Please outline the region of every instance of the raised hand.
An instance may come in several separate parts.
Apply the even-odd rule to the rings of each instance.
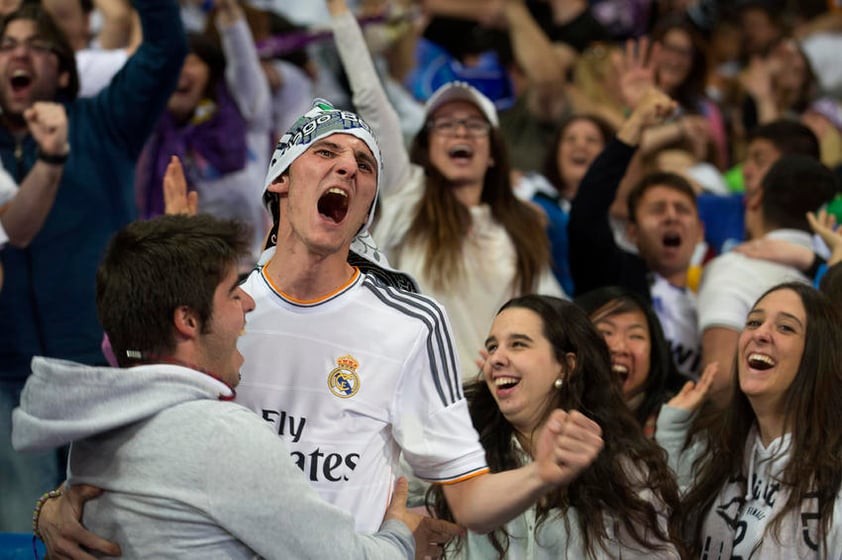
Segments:
[[[807,218],[811,228],[815,233],[819,235],[831,251],[828,261],[830,266],[842,261],[842,232],[836,228],[836,220],[834,215],[828,213],[824,210],[821,210],[817,213],[807,213]]]
[[[178,214],[184,214],[192,216],[197,214],[198,198],[198,193],[194,191],[188,192],[187,185],[182,166],[178,157],[173,155],[167,167],[163,181],[163,190],[165,205],[165,213],[169,215]]]
[[[637,146],[645,129],[664,122],[675,113],[678,104],[667,95],[655,87],[650,87],[643,95],[632,113],[617,133],[617,138],[630,146]]]
[[[711,387],[719,368],[719,362],[712,362],[706,366],[698,382],[688,381],[682,388],[680,392],[667,403],[669,406],[691,412],[697,410],[707,397]]]
[[[601,428],[597,423],[577,411],[567,412],[557,409],[551,415],[539,433],[534,455],[540,478],[547,483],[555,485],[565,485],[570,483],[585,469],[592,464],[604,446]]]
[[[66,155],[70,148],[67,140],[68,136],[68,124],[66,111],[63,105],[52,102],[38,101],[24,111],[23,116],[32,135],[42,153],[53,156],[59,156]]]
[[[655,43],[650,50],[648,37],[643,37],[638,41],[631,39],[627,40],[622,58],[615,61],[615,69],[617,73],[622,97],[627,107],[634,108],[638,106],[647,91],[655,86],[655,63],[661,48],[660,43]]]

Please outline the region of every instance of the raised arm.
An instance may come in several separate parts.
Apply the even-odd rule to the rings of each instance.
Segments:
[[[503,6],[503,13],[508,26],[515,58],[529,80],[530,85],[542,88],[554,88],[557,96],[560,88],[564,87],[566,67],[549,39],[528,10],[525,0],[507,0]]]
[[[104,49],[112,49],[127,48],[131,50],[137,47],[137,44],[132,44],[138,30],[133,29],[139,24],[134,11],[129,0],[94,0],[94,6],[102,16],[102,26],[97,36],[98,44]]]
[[[530,507],[549,491],[556,487],[569,484],[596,459],[604,446],[599,425],[576,411],[568,413],[557,409],[550,417],[538,436],[534,461],[520,468],[500,473],[480,475],[461,482],[443,485],[443,490],[449,506],[457,521],[475,532],[485,533],[501,526]]]
[[[621,271],[630,257],[616,244],[608,217],[609,210],[617,194],[618,188],[646,128],[664,120],[675,109],[675,102],[655,88],[650,88],[643,96],[634,111],[618,132],[615,140],[611,141],[592,163],[582,180],[578,193],[572,203],[568,228],[570,248],[570,263],[577,289],[582,293],[594,288],[617,283],[625,273]],[[601,255],[595,260],[594,255]]]
[[[242,115],[251,127],[262,125],[267,132],[272,128],[271,95],[267,79],[261,68],[254,40],[242,8],[236,0],[216,0],[217,13],[215,22],[220,35],[226,63],[226,84]]]
[[[381,148],[384,164],[383,177],[381,183],[381,198],[407,182],[410,170],[409,156],[405,148],[399,119],[384,90],[358,23],[348,7],[345,0],[325,0],[332,18],[331,23],[337,50],[351,86],[352,100],[357,112],[363,117],[374,130]]]
[[[137,157],[156,123],[177,83],[181,67],[187,52],[187,43],[176,0],[134,0],[134,6],[139,14],[143,35],[143,41],[121,70],[113,78],[110,85],[89,101],[95,114],[101,117],[102,123],[98,129],[91,132],[99,136],[102,142],[111,142],[121,145],[132,157]]]
[[[49,102],[36,102],[23,113],[29,130],[39,147],[39,158],[23,181],[17,193],[0,212],[0,221],[8,236],[10,244],[17,247],[24,247],[28,245],[41,228],[53,205],[62,174],[64,161],[70,150],[67,140],[68,127],[66,109],[60,104]]]

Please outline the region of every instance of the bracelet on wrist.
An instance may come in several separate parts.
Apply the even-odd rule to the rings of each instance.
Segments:
[[[37,159],[45,163],[52,165],[61,165],[65,164],[69,156],[70,152],[69,145],[62,154],[52,154],[44,152],[39,148],[37,155]]]
[[[63,494],[63,486],[45,493],[38,499],[33,513],[32,522],[33,535],[39,539],[43,540],[38,528],[38,523],[43,506],[48,500],[59,497]]]

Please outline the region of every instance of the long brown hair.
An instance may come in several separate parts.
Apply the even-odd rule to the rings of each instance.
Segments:
[[[407,235],[407,241],[418,243],[425,247],[425,261],[429,279],[436,289],[449,288],[462,272],[462,245],[471,225],[470,211],[455,197],[452,184],[431,164],[429,156],[429,132],[425,125],[414,138],[410,153],[410,160],[426,169],[426,184],[419,210],[413,220]],[[498,129],[492,127],[489,133],[491,156],[496,164],[485,172],[481,201],[489,205],[493,218],[503,226],[512,242],[517,256],[516,275],[512,283],[519,288],[519,293],[530,293],[535,290],[541,270],[550,264],[549,242],[538,212],[514,196],[510,181],[510,166],[506,148]]]
[[[842,483],[842,375],[842,319],[825,295],[803,283],[784,283],[767,290],[758,300],[777,290],[791,290],[798,295],[805,309],[807,320],[804,349],[796,375],[784,398],[785,416],[784,425],[791,429],[790,459],[783,472],[781,481],[791,492],[784,507],[770,522],[768,527],[777,532],[785,515],[800,508],[802,501],[812,494],[818,501],[821,535],[828,535],[831,524],[834,504]],[[723,409],[699,417],[688,435],[688,445],[691,438],[697,437],[706,444],[706,450],[694,464],[695,478],[694,484],[683,500],[684,510],[691,514],[686,525],[693,532],[689,540],[697,554],[700,550],[705,519],[722,487],[737,474],[744,474],[744,449],[749,433],[757,420],[747,396],[740,390],[738,376],[734,374],[732,401]]]
[[[612,375],[610,357],[606,343],[583,310],[573,303],[553,297],[532,294],[512,299],[500,309],[521,308],[533,311],[541,318],[543,334],[551,344],[559,363],[566,364],[565,355],[570,352],[576,355],[575,367],[567,375],[562,389],[552,391],[543,411],[543,422],[554,409],[578,410],[601,425],[605,447],[592,465],[586,469],[568,486],[554,490],[537,504],[537,524],[535,530],[552,515],[562,516],[570,531],[576,526],[566,514],[568,508],[574,508],[588,555],[595,557],[597,548],[608,543],[604,520],[611,519],[643,549],[660,550],[671,544],[683,552],[683,544],[676,538],[680,530],[679,498],[677,485],[667,465],[665,452],[657,444],[646,438],[625,404],[619,387]],[[484,379],[468,384],[465,391],[473,424],[479,433],[491,472],[500,472],[522,466],[513,445],[514,428],[502,414]],[[453,519],[439,485],[434,485],[428,493],[428,506],[439,518]],[[506,556],[509,540],[504,528],[489,533],[488,537],[501,559]],[[668,520],[668,532],[661,528],[659,518],[663,513]],[[640,490],[651,489],[654,499],[641,497]]]

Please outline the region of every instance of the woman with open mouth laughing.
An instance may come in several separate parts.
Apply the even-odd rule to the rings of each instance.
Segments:
[[[625,401],[643,429],[646,436],[652,438],[655,433],[655,421],[662,404],[666,402],[668,387],[681,384],[676,381],[688,379],[678,374],[670,358],[669,349],[657,316],[649,303],[641,295],[627,288],[611,286],[590,291],[576,298],[575,302],[587,313],[597,329],[604,337],[610,353],[612,372],[620,386]]]
[[[761,296],[749,313],[736,350],[733,394],[729,405],[715,414],[692,414],[705,398],[712,380],[704,376],[695,388],[691,382],[661,410],[656,438],[670,453],[670,463],[679,475],[679,485],[688,486],[682,505],[688,517],[684,522],[694,553],[711,559],[740,558],[837,558],[842,550],[842,392],[839,369],[842,364],[842,319],[827,297],[804,283],[785,283],[774,287]]]
[[[544,560],[563,558],[614,559],[619,558],[654,559],[679,558],[682,549],[678,539],[678,489],[657,444],[646,438],[625,406],[611,369],[610,358],[601,336],[584,312],[573,303],[549,296],[527,295],[508,301],[495,317],[484,346],[488,355],[479,378],[466,386],[465,395],[491,471],[503,470],[532,461],[539,430],[554,409],[566,410],[569,415],[585,414],[601,427],[605,444],[600,454],[568,487],[556,489],[519,517],[486,535],[471,533],[448,546],[447,557],[460,559],[529,558]],[[429,497],[439,517],[450,518],[444,502],[434,490]]]

